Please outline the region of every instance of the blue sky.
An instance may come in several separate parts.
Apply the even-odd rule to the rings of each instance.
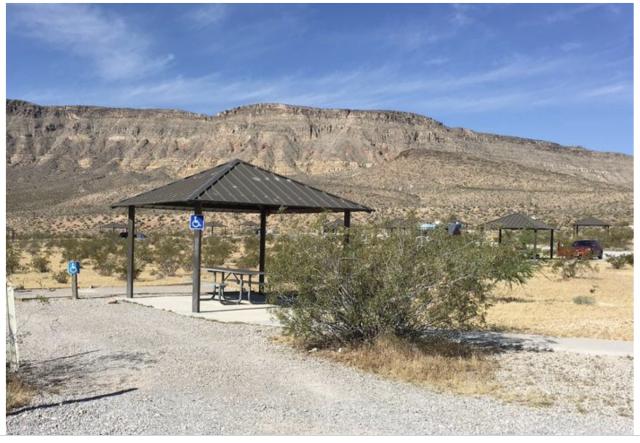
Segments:
[[[631,4],[503,5],[460,4],[368,5],[220,5],[216,4],[174,5],[169,4],[53,5],[7,5],[7,96],[45,104],[80,104],[110,106],[175,108],[209,114],[249,103],[276,102],[311,106],[368,109],[387,109],[416,112],[439,120],[449,126],[461,126],[480,131],[542,139],[594,149],[633,153],[633,12]]]

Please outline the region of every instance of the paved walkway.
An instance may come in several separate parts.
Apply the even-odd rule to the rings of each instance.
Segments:
[[[173,286],[137,286],[133,300],[125,298],[125,287],[84,288],[79,290],[79,298],[98,298],[117,297],[121,300],[169,311],[182,315],[213,320],[221,322],[244,323],[273,326],[279,326],[269,310],[274,306],[263,304],[249,304],[246,300],[241,304],[222,304],[218,301],[202,300],[201,305],[201,312],[197,314],[191,313],[191,285],[177,285]],[[452,339],[461,341],[470,342],[483,346],[496,346],[504,349],[571,352],[592,355],[633,356],[633,342],[579,338],[554,337],[537,335],[480,331],[456,332],[446,334]],[[71,296],[70,289],[42,290],[37,289],[16,291],[16,298],[21,299],[33,299],[39,296],[55,298]]]
[[[633,357],[633,341],[619,341],[584,338],[556,337],[528,334],[507,333],[484,331],[472,331],[470,332],[457,332],[446,334],[452,339],[482,346],[498,347],[507,350],[551,351],[562,352],[569,352],[594,355],[627,356]]]
[[[217,300],[202,299],[200,303],[200,313],[193,313],[191,303],[192,303],[191,296],[179,295],[170,295],[172,296],[144,297],[136,297],[132,298],[120,297],[118,300],[125,302],[133,303],[173,312],[185,316],[207,319],[227,323],[243,323],[270,326],[281,326],[278,322],[271,314],[271,309],[276,306],[262,303],[258,304],[252,304],[245,300],[238,304],[234,302],[225,302],[224,304]]]

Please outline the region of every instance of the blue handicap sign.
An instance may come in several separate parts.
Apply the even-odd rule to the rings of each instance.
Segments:
[[[193,214],[190,216],[189,227],[192,230],[196,230],[203,231],[205,227],[204,215],[201,215]]]
[[[80,270],[80,263],[77,261],[72,260],[68,262],[67,271],[70,275],[74,275],[79,274]]]

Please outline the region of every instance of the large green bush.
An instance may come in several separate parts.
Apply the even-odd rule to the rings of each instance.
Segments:
[[[287,332],[308,345],[322,346],[331,344],[370,341],[383,334],[407,337],[417,336],[432,328],[465,328],[484,321],[484,315],[490,304],[490,292],[498,282],[521,283],[532,275],[534,264],[512,245],[494,246],[481,235],[466,233],[461,236],[448,236],[445,230],[434,231],[427,237],[418,237],[410,230],[395,230],[390,233],[381,229],[350,230],[350,243],[345,246],[340,232],[330,235],[299,235],[294,238],[280,238],[269,263],[269,292],[276,298],[291,294],[289,307],[277,309],[276,314]]]

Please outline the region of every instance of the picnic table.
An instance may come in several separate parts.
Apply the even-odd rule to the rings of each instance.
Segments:
[[[213,290],[211,300],[213,300],[217,294],[221,302],[223,301],[224,289],[226,287],[226,283],[231,277],[239,287],[239,293],[237,303],[241,302],[245,284],[247,287],[247,300],[251,303],[251,292],[253,284],[259,284],[259,280],[253,280],[254,277],[259,277],[266,274],[260,271],[244,269],[225,268],[221,267],[214,267],[210,268],[204,268],[205,271],[213,274]],[[220,281],[218,281],[218,274],[222,275]],[[259,293],[264,289],[259,286]]]

